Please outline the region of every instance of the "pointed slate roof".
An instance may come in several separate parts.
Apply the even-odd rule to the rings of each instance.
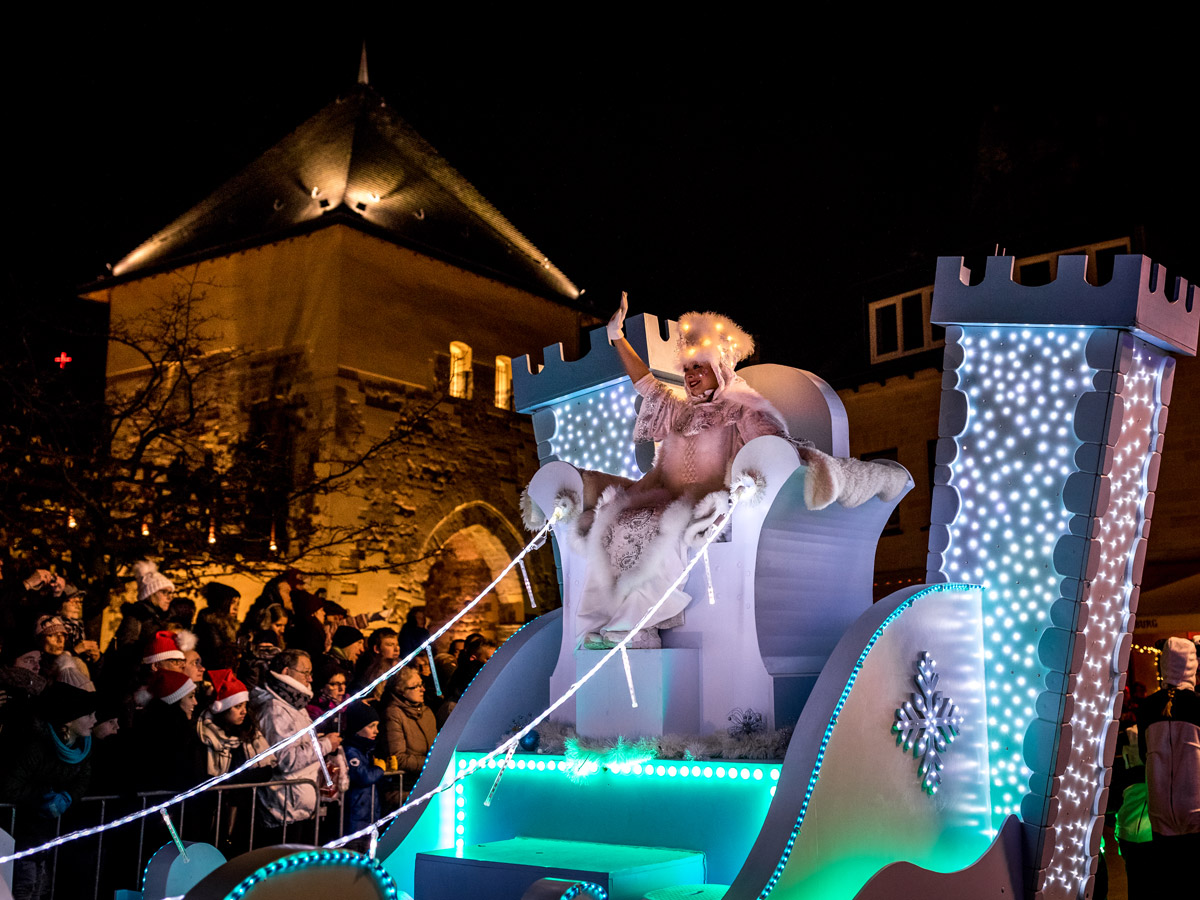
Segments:
[[[580,291],[394,111],[369,84],[359,83],[346,95],[329,104],[203,201],[131,252],[112,268],[118,280],[247,247],[258,245],[339,222],[555,299],[576,300]]]

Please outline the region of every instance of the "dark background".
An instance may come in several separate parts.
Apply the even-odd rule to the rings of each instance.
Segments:
[[[7,196],[11,223],[7,299],[56,350],[71,327],[89,319],[66,299],[354,83],[365,36],[372,85],[580,288],[604,318],[626,288],[633,310],[675,315],[692,307],[726,311],[759,337],[762,360],[795,363],[830,375],[856,367],[867,301],[931,283],[937,255],[1034,254],[1128,234],[1174,274],[1200,278],[1191,92],[1196,74],[1185,70],[1187,55],[1147,45],[1145,61],[1133,58],[1111,22],[1106,45],[1041,24],[988,39],[989,29],[961,22],[882,24],[868,40],[855,20],[806,31],[764,19],[668,23],[659,29],[606,8],[603,22],[581,33],[522,10],[492,22],[473,21],[464,9],[442,17],[311,21],[297,9],[273,22],[233,21],[215,10],[194,21],[53,19],[48,13],[2,61],[9,103]],[[79,345],[77,378],[102,372],[102,349]]]

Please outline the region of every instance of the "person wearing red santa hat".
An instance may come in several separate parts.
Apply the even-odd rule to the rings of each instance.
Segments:
[[[183,672],[160,668],[152,674],[148,689],[153,698],[147,705],[136,722],[130,748],[136,758],[132,769],[137,790],[183,790],[194,786],[202,777],[204,768],[201,758],[202,748],[191,718],[197,703],[194,682]]]
[[[197,732],[206,752],[206,767],[209,777],[219,775],[239,766],[268,747],[265,739],[252,720],[247,719],[249,688],[239,680],[231,669],[218,669],[208,673],[215,689],[215,698],[210,707],[201,714],[196,724]],[[260,768],[273,766],[275,761],[272,755],[244,774],[254,776],[245,780],[265,780]]]
[[[142,664],[148,666],[152,673],[159,670],[166,670],[178,672],[183,672],[185,667],[185,653],[180,649],[175,632],[164,630],[156,633],[144,650],[142,658]]]

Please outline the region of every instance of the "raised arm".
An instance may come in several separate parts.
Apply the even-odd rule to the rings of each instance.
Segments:
[[[614,314],[607,325],[607,332],[609,339],[616,351],[626,373],[635,384],[651,372],[624,336],[623,327],[628,308],[627,293],[623,292],[619,308]]]

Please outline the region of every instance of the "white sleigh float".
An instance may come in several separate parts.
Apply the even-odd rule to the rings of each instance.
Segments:
[[[586,563],[554,527],[565,606],[536,619],[503,644],[475,678],[435,742],[407,805],[378,842],[374,859],[343,851],[272,847],[232,860],[184,895],[191,899],[294,896],[297,888],[322,891],[305,867],[334,873],[350,896],[527,900],[673,900],[940,897],[1066,899],[1093,897],[1116,738],[1174,374],[1174,354],[1195,355],[1200,324],[1197,289],[1141,256],[1116,256],[1108,282],[1091,284],[1086,256],[1063,256],[1054,283],[1030,288],[1013,279],[1014,259],[994,257],[974,280],[960,258],[939,259],[931,319],[947,328],[926,583],[870,603],[871,569],[877,538],[897,500],[809,508],[805,488],[828,487],[781,438],[748,442],[733,462],[734,477],[753,471],[760,502],[735,507],[727,539],[709,545],[711,580],[698,565],[684,588],[693,598],[682,625],[664,633],[664,649],[629,652],[636,708],[617,651],[577,651],[573,612]],[[546,513],[564,490],[585,494],[584,469],[634,477],[649,466],[651,447],[629,448],[636,398],[600,328],[586,357],[569,363],[552,347],[535,375],[528,360],[514,372],[518,409],[532,413],[542,467],[528,490]],[[829,386],[805,372],[764,365],[744,376],[784,413],[793,432],[836,457],[847,453],[845,413]],[[598,751],[566,758],[514,740],[550,709],[584,735],[638,739],[678,730],[697,737],[672,759]],[[794,728],[783,759],[706,757],[703,736],[720,731],[733,708],[761,713],[767,728]],[[627,321],[627,337],[658,377],[673,381],[673,334],[647,316]],[[608,661],[582,684],[591,659]]]
[[[554,714],[584,736],[635,739],[664,734],[705,735],[727,729],[733,709],[761,713],[765,729],[794,728],[785,759],[656,759],[633,763],[583,762],[532,752],[517,753],[496,785],[503,758],[483,761],[515,724],[537,715],[589,670],[602,653],[576,649],[575,607],[588,562],[554,525],[564,607],[529,624],[501,647],[471,686],[440,734],[413,794],[418,796],[460,773],[473,772],[421,809],[403,814],[384,835],[378,851],[398,884],[421,900],[469,896],[511,898],[578,895],[596,884],[612,897],[679,896],[753,898],[761,895],[851,897],[879,870],[898,860],[937,870],[949,859],[972,864],[993,840],[979,798],[987,796],[978,588],[964,586],[917,587],[872,604],[873,562],[879,535],[911,482],[901,467],[903,486],[887,503],[875,496],[850,509],[835,502],[815,511],[804,503],[808,471],[791,442],[762,436],[747,443],[732,464],[733,481],[748,473],[759,487],[755,502],[736,506],[724,537],[708,548],[710,566],[696,565],[684,589],[693,597],[681,626],[663,630],[663,649],[628,652],[636,709],[619,658],[606,666]],[[582,469],[563,459],[590,434],[628,442],[634,416],[631,389],[600,328],[587,357],[566,363],[550,349],[538,375],[517,364],[517,408],[533,414],[542,467],[529,486],[530,499],[548,514],[564,491],[587,496]],[[975,806],[932,801],[910,749],[898,746],[891,727],[896,712],[912,691],[921,653],[958,675],[956,754],[938,770],[942,794],[971,793]],[[783,413],[791,433],[834,457],[848,456],[847,420],[841,401],[825,381],[800,370],[766,364],[738,372]],[[628,322],[630,340],[658,377],[679,383],[669,344],[650,315]],[[586,433],[580,425],[589,409],[615,413],[594,416]],[[651,463],[649,448],[637,449],[643,470]]]

